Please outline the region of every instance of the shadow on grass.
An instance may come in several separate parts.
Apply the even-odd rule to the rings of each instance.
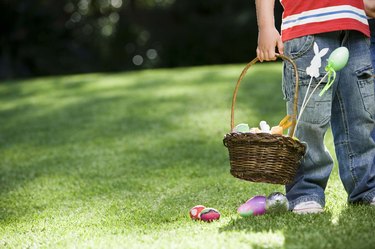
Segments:
[[[212,197],[220,191],[225,194],[225,183],[218,181],[230,178],[227,152],[221,143],[229,122],[230,100],[239,71],[224,72],[221,67],[201,69],[197,73],[194,69],[138,74],[120,74],[48,78],[29,83],[2,85],[3,104],[15,103],[12,108],[0,109],[0,195],[11,198],[0,204],[0,220],[15,220],[26,215],[38,213],[67,199],[74,201],[89,201],[98,196],[113,198],[124,196],[120,201],[114,201],[117,210],[122,210],[126,201],[145,216],[151,209],[143,209],[141,198],[161,198],[159,205],[148,204],[155,214],[162,213],[150,222],[155,224],[180,218],[181,210],[186,210],[191,204],[200,199],[218,203],[222,196]],[[280,101],[265,101],[264,97],[280,91],[279,77],[280,73],[265,75],[262,70],[259,77],[263,84],[244,84],[238,97],[243,99],[238,105],[239,111],[249,109],[253,113],[251,119],[257,122],[262,119],[274,120],[282,117],[281,95],[275,97]],[[225,109],[227,116],[214,117],[213,121],[200,121],[212,112],[221,112]],[[165,213],[165,206],[180,203],[176,212]],[[19,198],[13,192],[21,191],[28,194]],[[50,178],[52,182],[38,183],[42,178]],[[228,202],[235,203],[238,196],[231,196]],[[55,192],[49,193],[50,184],[54,186]],[[109,87],[99,81],[108,81]],[[26,190],[36,186],[39,190]],[[228,189],[232,180],[227,180]],[[238,185],[233,185],[233,193]],[[51,196],[43,200],[43,195]],[[206,122],[203,126],[198,122]]]
[[[372,248],[375,242],[375,238],[372,236],[375,227],[374,223],[368,221],[373,219],[375,212],[375,208],[368,206],[362,206],[356,205],[348,207],[341,212],[338,219],[333,218],[332,214],[328,212],[322,214],[300,215],[289,213],[281,215],[266,215],[253,217],[233,219],[226,225],[221,228],[220,232],[224,233],[238,231],[244,231],[250,233],[258,233],[277,232],[281,231],[284,236],[284,244],[280,248],[366,248]],[[268,245],[264,246],[257,244],[252,248],[269,248]]]

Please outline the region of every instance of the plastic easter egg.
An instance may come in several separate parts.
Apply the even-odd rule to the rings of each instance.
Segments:
[[[240,124],[239,124],[234,128],[234,132],[245,133],[250,131],[250,128],[248,124],[242,123]]]
[[[271,134],[277,134],[282,135],[283,133],[283,128],[280,126],[275,126],[271,128]]]
[[[285,195],[279,192],[274,192],[269,195],[266,200],[266,212],[269,213],[280,213],[287,212],[289,208],[289,203]]]
[[[199,220],[200,219],[199,216],[202,210],[204,210],[206,207],[202,205],[198,205],[194,206],[194,207],[190,209],[189,214],[191,218],[191,219],[195,220]]]
[[[269,133],[270,131],[270,127],[267,123],[266,121],[260,121],[260,124],[259,125],[262,132]]]
[[[249,132],[252,133],[261,133],[262,132],[258,127],[254,127],[252,128],[251,128]]]
[[[266,211],[266,197],[264,196],[254,196],[245,203],[240,206],[237,211],[240,215],[240,216],[245,217],[252,216],[263,215]]]
[[[331,67],[333,70],[338,71],[345,67],[348,61],[349,57],[349,52],[347,48],[345,47],[340,47],[336,49],[330,54],[330,55],[328,59],[328,63],[327,67]]]
[[[206,208],[201,211],[199,216],[200,218],[200,220],[207,222],[211,222],[220,218],[220,212],[213,208]]]

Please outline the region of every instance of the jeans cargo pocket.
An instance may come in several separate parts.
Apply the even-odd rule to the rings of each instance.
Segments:
[[[362,102],[366,111],[370,114],[373,119],[375,115],[375,105],[374,86],[374,82],[372,66],[371,67],[370,65],[356,71],[358,87],[361,94],[362,100]]]
[[[290,58],[298,65],[299,63],[299,58],[308,52],[312,48],[314,40],[314,36],[310,35],[297,38],[293,39],[284,43],[284,54]],[[283,80],[282,87],[285,101],[289,101],[293,99],[296,80],[295,77],[295,73],[292,65],[288,62],[284,62],[283,73]],[[301,66],[304,67],[303,63]],[[298,69],[301,70],[301,68]]]
[[[324,87],[327,82],[327,79],[323,80],[321,84],[316,88],[316,87],[320,80],[322,80],[323,76],[318,77],[320,78],[315,79],[314,77],[309,88],[309,84],[310,80],[305,78],[301,80],[300,85],[298,103],[298,110],[301,111],[303,101],[307,93],[308,97],[306,99],[307,103],[301,117],[301,121],[314,124],[324,124],[330,119],[331,113],[332,93],[332,89],[330,88],[321,96],[318,95]],[[309,100],[307,99],[314,89],[316,90]]]

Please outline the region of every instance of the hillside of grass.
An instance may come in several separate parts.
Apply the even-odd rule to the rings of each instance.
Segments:
[[[0,82],[0,248],[257,248],[373,248],[375,241],[373,234],[375,209],[365,206],[346,206],[346,194],[339,180],[336,165],[326,190],[327,206],[324,214],[301,216],[290,213],[243,218],[236,213],[237,207],[254,195],[267,195],[276,191],[284,192],[283,186],[243,181],[230,176],[228,153],[222,142],[223,137],[230,129],[230,106],[235,83],[244,65],[228,65],[186,68],[150,70],[109,74],[104,73],[49,77]],[[263,119],[272,125],[278,123],[285,114],[285,106],[281,90],[281,63],[267,63],[254,65],[242,83],[237,98],[235,123],[248,123],[253,127]],[[221,212],[221,220],[211,223],[194,222],[188,217],[189,208],[199,204],[215,208]],[[325,140],[333,156],[332,137],[330,132]]]

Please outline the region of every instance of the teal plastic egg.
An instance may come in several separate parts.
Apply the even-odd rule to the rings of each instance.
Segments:
[[[239,124],[234,128],[234,132],[245,133],[250,132],[250,129],[248,124],[242,123],[240,124]]]

